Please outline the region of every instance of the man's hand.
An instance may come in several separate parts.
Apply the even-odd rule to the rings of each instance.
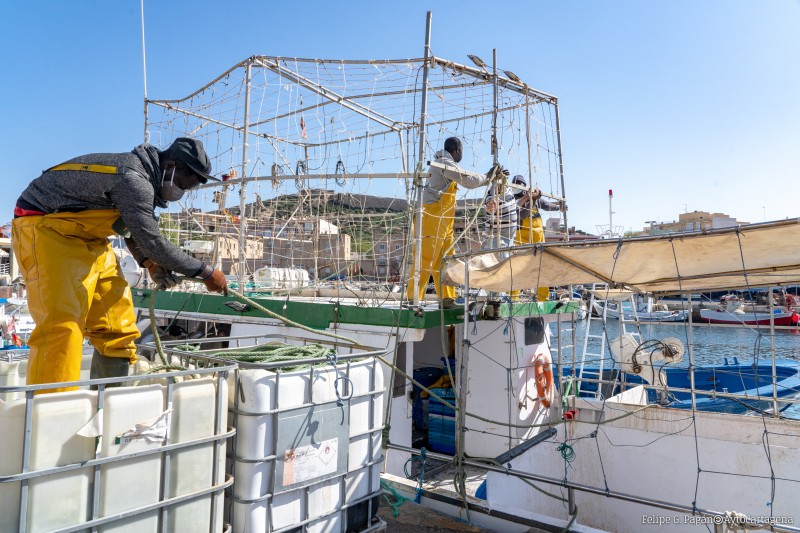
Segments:
[[[154,283],[159,289],[164,290],[171,288],[177,285],[178,281],[174,274],[174,273],[155,263],[149,260],[146,260],[150,263],[146,265],[151,278]]]
[[[537,188],[534,188],[531,193],[533,201],[537,201],[538,200],[542,197],[542,191]]]
[[[218,269],[214,269],[210,276],[202,281],[210,292],[215,292],[222,293],[227,296],[228,292],[227,280],[223,272]]]
[[[511,173],[506,169],[504,169],[501,165],[497,164],[492,166],[486,174],[487,180],[498,180],[504,177],[508,177]]]

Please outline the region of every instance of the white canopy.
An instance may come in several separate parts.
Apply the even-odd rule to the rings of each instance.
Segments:
[[[469,257],[469,286],[494,291],[505,291],[543,286],[563,286],[604,282],[616,287],[628,287],[636,292],[669,293],[710,291],[740,288],[800,284],[800,218],[782,221],[700,232],[611,240],[584,241],[579,243],[558,243],[535,245],[499,262],[492,253]],[[446,261],[443,277],[447,282],[458,285],[465,284],[465,256],[457,256]]]

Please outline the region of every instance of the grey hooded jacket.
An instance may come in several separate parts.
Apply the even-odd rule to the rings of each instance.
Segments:
[[[76,212],[88,210],[118,210],[131,235],[126,241],[131,252],[140,265],[146,257],[169,270],[193,277],[199,275],[205,267],[204,263],[188,255],[167,240],[161,233],[154,212],[156,207],[166,207],[167,203],[158,196],[163,176],[159,164],[159,150],[148,144],[142,144],[129,153],[88,154],[69,160],[64,163],[98,164],[116,167],[116,174],[69,170],[61,171],[47,170],[31,182],[18,199],[17,208],[49,214],[60,212]]]
[[[441,197],[443,192],[449,187],[451,182],[455,182],[463,186],[468,189],[473,189],[485,184],[488,180],[484,176],[461,169],[454,160],[451,154],[444,149],[435,153],[434,158],[434,162],[445,165],[449,168],[443,169],[435,167],[430,167],[430,175],[424,188],[423,195],[423,204],[431,204],[437,202]]]

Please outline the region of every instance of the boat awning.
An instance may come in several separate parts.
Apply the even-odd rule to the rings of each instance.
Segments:
[[[465,260],[469,265],[469,286],[494,291],[505,291],[543,286],[560,286],[599,283],[606,283],[613,287],[626,287],[637,292],[654,293],[678,293],[723,290],[740,288],[800,284],[800,219],[789,220],[699,232],[610,240],[585,241],[574,243],[538,244],[499,262],[492,253],[469,257],[456,255],[446,261],[443,276],[450,284],[465,285]]]

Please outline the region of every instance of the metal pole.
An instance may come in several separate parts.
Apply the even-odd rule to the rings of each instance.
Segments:
[[[530,120],[529,95],[527,85],[524,85],[526,104],[525,102],[526,116],[526,134],[527,154],[529,186],[532,187],[533,183],[532,157],[531,150]]]
[[[569,228],[567,219],[566,202],[565,180],[563,162],[562,143],[560,131],[560,118],[558,104],[556,100],[553,104],[555,108],[556,132],[558,149],[559,171],[561,186],[561,195],[565,200],[565,207],[562,212],[565,228],[565,241],[569,241]]]
[[[773,399],[773,417],[779,417],[777,389],[776,363],[775,346],[775,335],[774,310],[773,287],[770,285],[768,293],[768,308],[770,315],[770,319],[769,323],[770,329],[771,355],[772,377]]]
[[[696,412],[695,376],[693,341],[693,325],[692,321],[693,317],[692,300],[692,294],[690,291],[687,296],[689,304],[689,316],[687,338],[688,344],[689,366],[689,371],[692,412]]]
[[[493,158],[493,164],[498,164],[498,152],[497,129],[498,99],[498,86],[497,63],[497,50],[493,48],[493,101],[492,124],[492,132],[491,147]]]
[[[499,160],[499,151],[497,133],[498,105],[498,85],[497,62],[497,51],[495,47],[493,50],[493,99],[492,122],[491,150],[493,157],[493,165],[497,165]],[[492,189],[494,202],[496,206],[493,220],[500,221],[499,209],[504,199],[504,190],[500,189],[501,185],[495,182],[489,185]],[[499,222],[494,230],[494,247],[501,247],[501,230]],[[500,298],[500,294],[491,293],[490,296],[495,295],[498,300]]]
[[[144,141],[145,143],[149,142],[147,130],[148,126],[148,105],[147,90],[146,67],[146,53],[145,40],[144,17],[144,0],[140,0],[142,40],[142,51],[143,73],[144,108]]]
[[[426,126],[428,82],[430,59],[430,51],[431,31],[432,11],[427,12],[422,88],[420,120],[419,121],[419,146],[417,167],[414,180],[416,189],[415,222],[415,243],[414,266],[412,274],[413,304],[418,305],[420,300],[419,295],[419,288],[423,281],[426,285],[428,280],[420,280],[422,235],[423,187],[422,179],[419,175],[425,158]]]
[[[239,290],[244,292],[246,274],[245,270],[246,262],[246,215],[245,211],[246,205],[246,181],[243,180],[247,177],[248,126],[249,118],[252,61],[248,61],[246,68],[246,75],[245,98],[243,132],[242,159],[241,171],[242,181],[240,187],[240,215],[239,248],[239,261],[238,270]]]
[[[465,287],[464,304],[465,314],[464,330],[460,358],[460,372],[458,378],[458,399],[457,403],[458,409],[456,421],[456,456],[461,463],[464,459],[466,431],[466,395],[468,391],[468,370],[470,343],[468,336],[469,332],[469,270],[468,261],[465,264]],[[466,516],[469,521],[469,507],[465,505]],[[460,483],[464,482],[462,479]]]

